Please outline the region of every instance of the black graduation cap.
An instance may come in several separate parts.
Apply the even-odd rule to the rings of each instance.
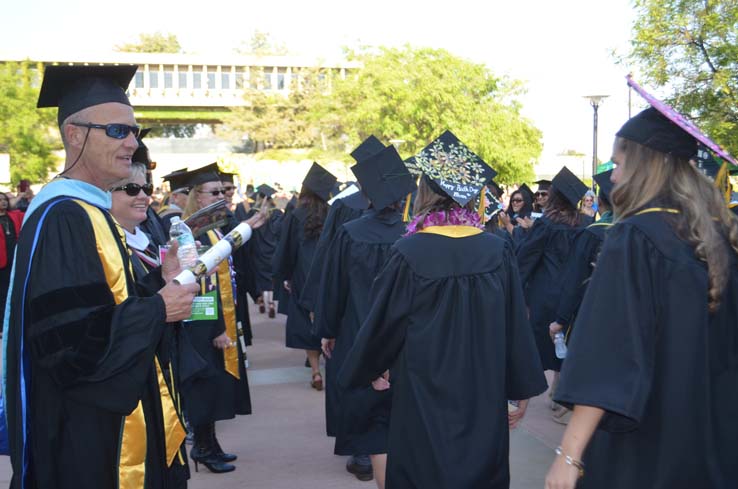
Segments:
[[[404,164],[410,173],[415,176],[421,176],[423,173],[419,166],[418,166],[414,155],[404,160]]]
[[[314,162],[309,170],[302,183],[307,188],[324,200],[327,201],[331,198],[337,178],[318,164]]]
[[[183,190],[187,189],[188,191],[189,187],[187,182],[188,176],[188,172],[186,168],[176,170],[162,177],[163,180],[169,182],[170,186],[170,190],[172,193]]]
[[[191,187],[209,182],[218,181],[218,182],[222,180],[222,176],[218,168],[217,162],[215,162],[194,170],[190,170],[187,174],[187,184]]]
[[[534,201],[535,195],[534,193],[527,184],[523,183],[519,188],[518,190],[526,196],[529,203],[533,203]]]
[[[258,187],[257,187],[256,191],[262,195],[267,198],[271,198],[276,192],[276,190],[270,186],[266,184],[263,184]]]
[[[77,65],[55,66],[51,65],[46,67],[37,105],[38,108],[53,107],[58,107],[58,122],[60,126],[67,117],[86,108],[105,103],[114,102],[131,105],[125,93],[138,67],[134,65],[115,65],[97,66]]]
[[[697,153],[697,140],[654,107],[649,107],[627,121],[616,134],[616,136],[633,141],[660,152],[674,155],[678,157],[691,158]]]
[[[151,161],[148,149],[143,140],[146,135],[151,131],[151,128],[141,129],[141,130],[137,139],[138,145],[137,149],[132,156],[132,161],[145,164],[148,170],[154,170],[156,167],[156,162]]]
[[[360,145],[351,152],[351,156],[355,159],[357,163],[383,150],[385,147],[375,136],[371,135],[363,141]]]
[[[588,190],[588,187],[566,167],[563,167],[553,179],[551,183],[554,188],[558,191],[574,206],[578,204]]]
[[[447,130],[415,156],[415,162],[425,175],[445,193],[460,205],[463,206],[478,195],[483,186],[493,179],[497,173],[478,156],[459,140],[452,132]]]
[[[393,203],[399,201],[417,188],[414,177],[410,173],[405,166],[402,159],[396,149],[392,146],[388,146],[378,153],[363,160],[350,168],[358,180],[363,191],[376,209],[381,210]]]
[[[593,177],[600,190],[600,194],[609,202],[611,201],[610,197],[614,184],[610,181],[613,170],[609,170],[598,174]]]
[[[488,188],[494,196],[498,199],[502,198],[503,193],[504,193],[502,189],[496,182],[492,181],[490,181],[487,185]]]
[[[721,164],[715,159],[710,151],[703,145],[699,143],[697,152],[694,158],[696,162],[696,168],[710,178],[714,180],[720,170]]]
[[[538,185],[537,191],[548,191],[550,188],[552,184],[551,180],[542,179],[534,182]]]
[[[237,174],[232,173],[219,171],[220,175],[220,181],[229,183],[234,184],[234,176]]]

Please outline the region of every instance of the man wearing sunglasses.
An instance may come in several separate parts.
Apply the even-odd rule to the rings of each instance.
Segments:
[[[183,488],[187,480],[175,482],[166,479],[173,464],[187,463],[175,457],[185,437],[169,390],[154,354],[168,324],[189,317],[197,285],[184,286],[172,281],[179,271],[175,247],[163,264],[147,277],[147,283],[135,283],[119,226],[110,214],[111,198],[109,189],[129,177],[139,131],[125,91],[137,68],[133,66],[48,66],[45,72],[38,107],[58,107],[58,121],[66,154],[64,172],[41,190],[30,205],[18,241],[5,325],[6,350],[2,353],[6,363],[3,401],[7,418],[9,450],[13,469],[11,487],[62,489],[68,487],[96,489],[118,487]],[[133,182],[121,189],[128,194],[150,194],[152,189],[142,182]]]

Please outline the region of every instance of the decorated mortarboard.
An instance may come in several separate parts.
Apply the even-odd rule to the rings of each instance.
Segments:
[[[358,180],[363,191],[368,197],[375,209],[383,209],[393,203],[401,200],[416,189],[415,179],[406,168],[401,157],[393,146],[388,146],[379,152],[363,160],[350,168]]]
[[[415,156],[411,156],[403,161],[406,167],[411,174],[417,177],[423,175],[423,173],[416,161]]]
[[[269,198],[276,193],[276,190],[270,186],[266,184],[261,184],[263,185],[258,186],[256,190],[257,192],[267,198]]]
[[[432,184],[459,204],[463,206],[478,195],[483,186],[496,176],[496,172],[457,138],[452,132],[447,130],[415,156],[415,162]]]
[[[611,181],[611,176],[614,170],[608,170],[608,171],[595,175],[593,178],[599,187],[600,195],[604,197],[607,201],[611,201],[610,196],[614,185]]]
[[[490,181],[487,185],[488,188],[492,194],[493,195],[498,199],[500,199],[504,193],[502,189],[496,182],[492,181]]]
[[[527,197],[527,199],[528,203],[532,203],[534,201],[535,195],[528,185],[524,183],[524,184],[520,185],[519,189],[518,190]]]
[[[542,179],[534,182],[538,185],[537,192],[543,191],[548,191],[550,188],[552,184],[551,180]]]
[[[314,162],[309,170],[302,183],[307,188],[325,201],[327,201],[331,198],[337,178],[318,164]]]
[[[661,101],[649,93],[628,75],[627,84],[631,87],[649,103],[652,107],[641,112],[626,122],[616,135],[662,152],[688,158],[695,156],[697,152],[697,142],[701,143],[719,157],[734,165],[738,165],[737,161],[725,150],[713,141],[692,122],[667,104]]]
[[[189,186],[194,187],[195,185],[199,185],[210,182],[220,182],[222,178],[220,171],[219,171],[217,162],[192,170],[187,173],[187,182]]]
[[[351,153],[352,158],[358,163],[367,158],[383,150],[385,147],[375,136],[371,135],[360,144]]]
[[[156,163],[151,161],[148,149],[143,140],[148,134],[151,130],[151,128],[141,129],[141,130],[137,139],[138,145],[137,149],[132,156],[132,161],[145,164],[148,170],[154,170],[156,167]]]
[[[187,182],[188,178],[188,172],[186,168],[176,170],[162,177],[162,180],[169,182],[170,186],[170,191],[173,193],[180,191],[188,190],[189,186]]]
[[[58,107],[58,122],[60,126],[69,116],[86,108],[105,103],[115,102],[131,106],[129,99],[125,93],[138,67],[134,65],[121,65],[95,66],[79,65],[54,66],[46,66],[37,104],[37,108]]]
[[[577,206],[580,201],[588,190],[588,187],[566,167],[563,167],[553,179],[552,182],[552,186],[566,198],[573,206]]]

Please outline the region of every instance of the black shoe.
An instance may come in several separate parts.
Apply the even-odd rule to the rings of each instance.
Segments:
[[[194,463],[196,472],[200,471],[199,470],[198,464],[202,464],[208,468],[212,473],[225,473],[235,471],[235,466],[230,464],[225,463],[218,458],[215,454],[209,453],[206,455],[199,451],[199,453],[194,453],[194,448],[190,455]]]
[[[369,457],[365,455],[361,455],[357,456],[350,456],[346,465],[346,470],[355,476],[359,481],[369,481],[373,480],[373,472],[371,462]]]
[[[219,443],[215,437],[214,439],[213,455],[215,456],[223,462],[232,462],[238,459],[237,455],[223,452],[222,448],[220,447]]]

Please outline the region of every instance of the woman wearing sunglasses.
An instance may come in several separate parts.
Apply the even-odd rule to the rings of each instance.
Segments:
[[[243,246],[234,255],[220,264],[216,272],[202,281],[202,295],[212,297],[217,307],[188,322],[185,329],[198,354],[206,364],[206,368],[183,380],[182,392],[186,416],[194,432],[194,444],[190,454],[197,471],[199,463],[205,465],[212,473],[223,473],[235,470],[235,466],[230,463],[237,459],[236,455],[223,452],[215,433],[215,422],[251,413],[251,403],[245,363],[246,358],[242,334],[248,319],[245,301],[238,300],[238,288],[235,284],[236,266],[247,247]],[[224,189],[216,163],[188,172],[187,179],[191,190],[182,216],[184,220],[195,212],[224,198]],[[205,246],[211,246],[221,239],[230,226],[222,230],[216,229],[195,237]],[[264,215],[258,214],[245,221],[254,229],[260,227],[264,220]]]
[[[150,272],[159,266],[158,247],[154,245],[148,235],[138,227],[147,217],[146,211],[153,192],[153,186],[146,183],[146,166],[141,163],[133,163],[131,167],[131,176],[114,184],[112,188],[112,199],[111,214],[124,230],[127,246],[130,252],[131,263],[136,281],[142,284],[151,279]],[[157,347],[156,358],[171,397],[175,398],[179,388],[179,380],[177,376],[176,356],[172,354],[174,346],[180,342],[176,339],[180,333],[179,328],[165,328],[163,335]],[[180,446],[176,456],[163,475],[166,479],[165,487],[185,489],[189,475],[186,460],[185,443]],[[150,424],[161,429],[161,438],[165,439],[168,425],[166,419],[160,419]],[[181,424],[179,411],[176,417],[168,418],[169,423],[179,424],[179,429],[184,430]]]

